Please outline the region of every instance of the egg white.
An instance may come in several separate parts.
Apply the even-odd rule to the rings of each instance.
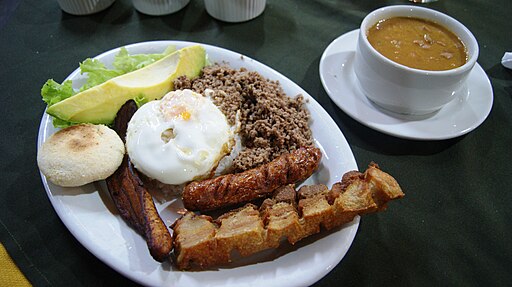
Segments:
[[[210,99],[190,90],[178,90],[169,93],[160,100],[147,103],[138,109],[128,124],[126,143],[127,151],[135,168],[149,177],[166,184],[178,185],[207,175],[215,168],[222,157],[230,152],[233,144],[234,133],[227,121],[226,117]]]

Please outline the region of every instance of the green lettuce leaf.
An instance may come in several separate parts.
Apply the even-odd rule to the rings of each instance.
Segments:
[[[41,94],[44,102],[49,106],[61,101],[72,96],[76,93],[72,87],[72,81],[70,80],[65,81],[63,84],[59,84],[52,79],[49,79],[43,86],[41,90]],[[70,122],[56,118],[53,118],[53,123],[54,127],[60,128],[64,128],[76,124],[71,122]]]
[[[50,106],[72,96],[76,93],[75,92],[72,87],[72,81],[68,80],[61,84],[57,83],[53,79],[49,79],[43,86],[41,90],[42,100],[49,106]]]
[[[177,50],[174,46],[169,46],[163,53],[159,54],[145,54],[129,55],[128,51],[124,47],[120,49],[120,51],[115,57],[113,64],[114,68],[123,74],[142,68],[154,62]]]
[[[78,123],[68,121],[60,119],[61,118],[55,118],[54,116],[52,123],[55,128],[64,128],[78,124]]]
[[[139,108],[143,105],[148,102],[148,99],[142,94],[137,95],[133,100],[135,101],[135,102],[138,108]]]
[[[113,69],[109,69],[102,63],[98,60],[89,58],[82,62],[80,65],[81,74],[87,73],[87,78],[86,83],[80,88],[80,92],[105,82],[110,79],[118,76],[124,74],[120,71]]]

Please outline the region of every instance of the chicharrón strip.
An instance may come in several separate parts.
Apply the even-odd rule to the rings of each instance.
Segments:
[[[330,191],[325,185],[304,186],[296,193],[290,185],[278,189],[272,199],[266,199],[259,209],[253,204],[248,204],[243,207],[227,213],[214,220],[210,217],[205,215],[198,215],[193,212],[187,212],[173,224],[175,245],[174,249],[175,261],[178,268],[182,270],[202,270],[231,262],[231,254],[235,251],[242,256],[248,256],[264,249],[277,248],[285,237],[292,244],[306,237],[319,232],[323,226],[327,230],[340,226],[353,220],[355,216],[382,210],[386,208],[388,201],[403,197],[404,193],[394,178],[381,170],[375,165],[371,165],[364,173],[350,172],[345,175],[340,183],[336,183]]]

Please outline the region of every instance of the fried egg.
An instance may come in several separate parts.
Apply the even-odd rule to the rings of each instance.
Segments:
[[[234,142],[234,129],[229,125],[226,117],[210,99],[190,90],[177,90],[169,93],[160,100],[152,101],[139,108],[130,121],[127,128],[126,145],[128,154],[135,168],[147,176],[166,184],[178,185],[209,175],[216,167],[221,159],[230,152]]]

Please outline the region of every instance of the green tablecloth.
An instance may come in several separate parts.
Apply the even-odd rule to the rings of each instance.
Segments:
[[[1,137],[0,240],[28,279],[36,286],[127,286],[134,284],[104,264],[83,247],[64,226],[51,206],[41,182],[36,162],[36,142],[39,124],[45,107],[40,98],[40,88],[49,77],[61,82],[84,59],[119,46],[149,40],[186,40],[219,46],[244,54],[268,65],[296,82],[317,100],[337,123],[351,146],[359,167],[364,167],[371,161],[375,161],[399,180],[407,196],[402,200],[394,203],[388,211],[362,218],[358,233],[347,255],[317,286],[351,285],[406,286],[416,285],[505,286],[512,282],[512,237],[510,205],[512,201],[512,71],[501,66],[500,60],[505,51],[512,51],[512,9],[508,0],[442,0],[425,6],[447,13],[465,24],[478,39],[480,47],[479,62],[491,80],[494,92],[494,104],[490,115],[482,125],[467,135],[445,141],[411,141],[388,136],[361,125],[339,109],[329,98],[321,85],[318,68],[321,54],[330,42],[340,35],[357,28],[365,15],[373,9],[392,4],[408,4],[408,1],[352,1],[318,0],[288,1],[268,0],[265,12],[253,21],[237,24],[222,23],[209,17],[201,0],[194,0],[184,9],[174,14],[161,17],[145,16],[135,11],[130,1],[118,0],[108,10],[89,16],[76,17],[62,12],[56,1],[23,1],[3,0],[0,6],[0,75]]]

